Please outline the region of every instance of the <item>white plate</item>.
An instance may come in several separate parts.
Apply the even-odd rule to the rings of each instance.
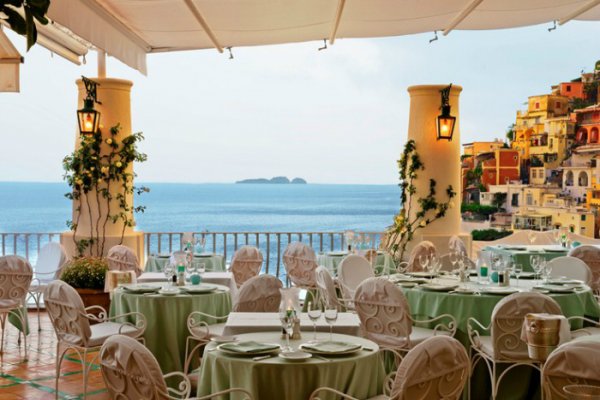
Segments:
[[[535,273],[533,272],[522,272],[519,277],[519,279],[535,279]],[[511,275],[511,278],[515,278],[516,280],[516,276],[513,272]]]
[[[287,352],[281,352],[278,356],[288,361],[303,361],[311,358],[313,354],[302,351],[291,351]]]
[[[519,292],[519,290],[515,288],[509,287],[484,287],[486,288],[482,288],[480,292],[483,294],[494,294],[505,295],[514,293]]]
[[[538,286],[535,286],[532,288],[539,292],[541,290],[551,292],[549,293],[566,294],[573,293],[574,291],[574,287],[570,286],[571,287],[563,287],[555,285],[542,285]]]
[[[437,275],[435,273],[423,272],[409,272],[405,274],[413,277],[428,278],[435,278]]]
[[[210,339],[210,340],[218,344],[229,343],[237,341],[237,337],[235,336],[215,336]]]
[[[462,288],[458,287],[452,291],[454,292],[452,293],[461,294],[473,294],[476,292],[472,289],[468,288]]]
[[[332,256],[344,256],[348,254],[347,252],[343,251],[335,251],[331,252],[328,252],[327,255]]]
[[[213,256],[213,254],[211,253],[195,253],[194,256],[196,258],[209,258]]]
[[[207,284],[201,284],[199,285],[186,286],[180,288],[184,292],[192,294],[203,294],[212,292],[216,290],[218,286]]]
[[[156,286],[148,285],[124,285],[126,286],[122,286],[125,291],[131,293],[152,293],[156,292],[160,290],[160,287]]]
[[[424,284],[421,284],[419,287],[422,289],[431,291],[444,292],[448,292],[453,290],[457,288],[458,285],[437,284],[433,283],[428,283]]]
[[[181,293],[179,289],[162,289],[158,290],[158,293],[164,296],[173,296],[177,295]]]
[[[412,288],[418,285],[417,284],[416,282],[407,282],[401,281],[397,283],[400,286],[406,288]]]
[[[580,280],[564,278],[554,278],[556,279],[552,279],[548,280],[548,284],[555,285],[575,285],[580,286],[584,284],[584,282]]]

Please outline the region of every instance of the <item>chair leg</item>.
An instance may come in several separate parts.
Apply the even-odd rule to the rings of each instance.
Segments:
[[[56,368],[55,389],[55,399],[58,399],[59,393],[59,381],[61,365],[64,357],[64,355],[67,349],[61,350],[60,342],[57,343],[56,352]]]
[[[5,331],[5,327],[7,315],[3,313],[0,316],[0,329],[2,330],[0,338],[1,339],[0,346],[0,354],[3,354],[4,339]]]
[[[87,394],[88,374],[88,367],[86,363],[87,353],[87,349],[84,349],[82,360],[83,374],[84,387],[83,398],[84,400],[87,398]]]
[[[40,312],[40,311],[40,294],[37,294],[33,296],[36,304],[37,312],[38,331],[39,332],[41,332]]]

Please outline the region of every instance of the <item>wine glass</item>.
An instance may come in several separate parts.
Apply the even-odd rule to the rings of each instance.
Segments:
[[[548,261],[544,259],[542,263],[541,271],[544,278],[544,283],[546,283],[547,284],[551,275],[552,271],[552,266]]]
[[[456,269],[456,265],[458,261],[458,255],[455,251],[451,251],[449,254],[449,260],[452,265],[452,270],[454,270]]]
[[[420,265],[424,272],[425,270],[426,272],[427,265],[429,262],[429,258],[427,254],[422,254],[418,256],[419,263]]]
[[[205,263],[199,263],[197,266],[197,272],[202,276],[206,271],[206,267]]]
[[[175,265],[172,261],[168,261],[164,266],[163,268],[163,272],[166,278],[167,282],[171,282],[172,277],[174,274],[175,269]]]
[[[330,341],[332,341],[332,333],[333,325],[336,321],[338,316],[338,311],[336,307],[327,307],[324,312],[324,316],[327,323],[329,324],[330,328]]]
[[[539,256],[537,255],[533,255],[531,256],[530,257],[530,263],[534,272],[536,276],[536,279],[540,271],[540,267],[541,261]]]
[[[523,265],[519,263],[515,263],[514,266],[514,273],[517,279],[517,286],[519,286],[519,280],[521,275],[523,271]]]
[[[286,351],[292,351],[289,339],[293,332],[293,310],[288,310],[282,309],[279,313],[280,322],[282,327],[285,332],[286,342]]]
[[[528,238],[531,245],[533,245],[537,238],[537,235],[535,231],[531,230],[528,233]]]
[[[308,302],[308,315],[309,319],[313,322],[314,334],[314,336],[312,342],[315,343],[318,341],[317,338],[317,331],[316,324],[317,322],[321,316],[321,308],[319,304],[313,304],[312,302]]]

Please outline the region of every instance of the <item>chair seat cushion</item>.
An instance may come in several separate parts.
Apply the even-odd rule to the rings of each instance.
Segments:
[[[410,346],[407,342],[406,337],[395,337],[388,335],[368,333],[366,337],[382,346],[405,350],[408,350],[427,339],[436,335],[440,335],[451,336],[451,332],[429,329],[416,326],[413,326],[410,336]]]
[[[89,347],[101,346],[107,338],[113,335],[120,334],[132,337],[137,337],[139,331],[136,327],[113,322],[104,322],[89,326],[91,330],[91,335],[88,342]]]
[[[217,323],[219,324],[214,324],[206,326],[200,326],[191,328],[191,332],[196,339],[207,340],[213,337],[218,336],[222,336],[225,327],[225,323]],[[208,338],[207,335],[207,327],[208,329]]]
[[[493,358],[494,357],[494,353],[493,342],[491,336],[481,336],[480,335],[479,340],[481,344],[479,348],[480,351]]]
[[[411,344],[411,348],[419,344],[430,337],[443,335],[447,336],[451,336],[451,332],[445,331],[435,331],[431,329],[414,326],[413,325],[412,330],[410,337]]]
[[[572,339],[573,338],[583,337],[585,336],[600,335],[600,327],[584,327],[586,328],[579,329],[575,331],[571,332]]]
[[[7,311],[20,307],[20,301],[16,299],[0,299],[0,310],[4,310]]]

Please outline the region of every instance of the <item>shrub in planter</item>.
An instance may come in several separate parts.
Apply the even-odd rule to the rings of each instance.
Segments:
[[[85,307],[94,306],[102,306],[107,312],[110,305],[110,298],[109,293],[104,293],[105,276],[108,269],[108,264],[105,259],[93,257],[81,257],[73,260],[63,269],[60,279],[76,289],[81,297]]]
[[[493,229],[484,229],[482,230],[473,230],[471,233],[473,240],[478,241],[493,241],[510,235],[514,232],[510,231],[500,231]]]

